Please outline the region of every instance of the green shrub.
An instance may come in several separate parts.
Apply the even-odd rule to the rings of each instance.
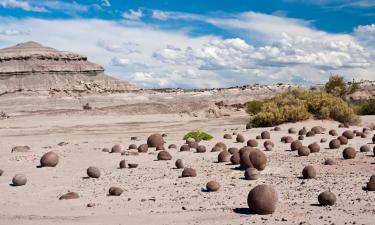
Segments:
[[[360,115],[375,115],[375,99],[369,99],[371,100],[367,100],[359,101],[351,103],[352,108],[354,108],[355,112]]]
[[[204,140],[207,141],[213,139],[213,138],[214,137],[209,134],[205,132],[199,131],[190,131],[190,132],[184,135],[183,140],[188,140],[186,139],[192,138],[200,140]]]
[[[343,77],[339,75],[331,75],[328,82],[325,85],[325,91],[330,94],[334,95],[334,96],[343,98],[344,97],[349,94],[352,94],[360,89],[359,84],[353,80],[353,82],[351,82],[347,85]]]
[[[349,104],[343,100],[343,99],[324,92],[309,91],[298,89],[293,89],[264,102],[261,108],[261,111],[257,113],[252,117],[250,122],[256,127],[265,126],[274,126],[282,123],[302,121],[311,118],[312,116],[318,119],[332,119],[344,123],[354,124],[359,122],[359,118]]]
[[[264,102],[262,101],[256,100],[252,100],[254,101],[249,101],[246,105],[246,112],[250,114],[255,114],[259,112],[260,112]]]

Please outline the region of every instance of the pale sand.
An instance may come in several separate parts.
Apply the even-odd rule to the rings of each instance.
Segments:
[[[328,121],[316,121],[310,120],[302,123],[281,125],[282,131],[271,131],[271,136],[276,146],[272,152],[266,152],[270,162],[257,181],[248,181],[243,179],[243,171],[235,170],[231,163],[216,163],[218,152],[209,152],[217,141],[224,141],[228,147],[243,147],[234,140],[223,140],[224,133],[232,133],[234,128],[245,135],[246,139],[253,138],[269,128],[245,130],[245,124],[248,118],[244,112],[232,113],[230,117],[212,119],[179,114],[128,115],[118,111],[91,111],[93,112],[71,111],[63,113],[33,113],[14,116],[7,120],[0,121],[0,168],[5,172],[0,178],[0,224],[137,224],[301,224],[354,224],[375,224],[375,193],[362,190],[371,175],[375,173],[375,159],[372,152],[366,153],[357,153],[355,160],[342,160],[343,146],[337,150],[326,149],[332,136],[328,136],[328,129],[335,128],[340,134],[346,129],[337,127],[339,123]],[[149,153],[136,156],[126,156],[102,152],[103,147],[111,148],[115,143],[121,143],[127,146],[132,143],[139,144],[144,143],[149,135],[156,132],[167,134],[166,146],[172,143],[181,146],[183,133],[199,128],[214,135],[214,140],[202,143],[207,146],[208,152],[202,154],[169,150],[173,157],[172,161],[156,161],[157,152],[153,149],[149,149]],[[326,134],[304,139],[303,143],[307,145],[327,136],[328,142],[321,144],[321,152],[305,157],[296,157],[297,153],[288,151],[290,145],[281,143],[280,138],[286,134],[289,127],[301,128],[305,126],[309,128],[316,125],[321,125],[327,129]],[[276,212],[271,215],[250,215],[246,203],[248,192],[258,184],[273,184],[279,193],[279,201]],[[61,156],[58,166],[54,168],[36,168],[43,153],[51,150],[55,151]],[[337,204],[332,207],[318,207],[317,195],[329,189],[337,195]],[[174,163],[177,158],[183,159],[185,165],[197,169],[198,176],[194,178],[179,178],[182,170],[175,169]],[[316,179],[308,180],[299,179],[304,165],[315,165],[319,173]],[[25,186],[13,187],[9,185],[15,173],[24,173],[29,180]],[[208,193],[201,190],[209,180],[216,180],[222,185],[218,193]],[[84,179],[88,166],[98,166],[103,174],[99,179]],[[357,137],[348,144],[358,150],[361,145],[369,143],[375,132],[373,131],[364,139]],[[119,197],[111,197],[106,194],[110,186],[120,186],[126,191]],[[121,159],[125,159],[130,163],[140,163],[137,169],[117,169]],[[79,192],[80,198],[73,200],[58,200],[59,196],[69,191]],[[26,153],[11,153],[11,148],[17,145],[29,145],[33,151]],[[326,166],[322,164],[327,157],[335,157],[338,161],[338,166]],[[365,124],[375,123],[375,116],[362,117]],[[140,141],[130,141],[131,136],[139,137]],[[95,207],[89,208],[85,206],[89,203],[94,203]],[[62,141],[69,142],[64,146],[57,146]],[[350,127],[359,130],[363,127]],[[259,141],[262,150],[263,142]]]

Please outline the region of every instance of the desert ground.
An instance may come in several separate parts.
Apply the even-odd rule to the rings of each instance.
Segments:
[[[346,145],[334,150],[328,148],[328,143],[333,137],[328,135],[328,129],[336,129],[340,135],[345,130],[361,130],[375,122],[375,116],[362,116],[362,125],[339,129],[337,122],[313,120],[292,124],[283,124],[280,131],[274,131],[270,128],[255,128],[246,130],[245,125],[249,118],[244,109],[232,108],[222,108],[227,116],[210,115],[206,110],[215,105],[204,101],[189,102],[177,99],[175,94],[149,93],[145,95],[130,94],[101,97],[94,96],[82,98],[68,97],[5,95],[0,98],[1,109],[11,117],[0,121],[0,167],[4,172],[0,179],[0,224],[99,224],[239,224],[375,224],[375,193],[363,190],[371,175],[375,173],[375,160],[373,152],[358,152],[361,145],[368,144],[374,147],[371,139],[375,133],[371,131],[366,138],[356,137]],[[237,143],[235,139],[223,139],[223,134],[237,132],[244,135],[246,139],[254,138],[264,130],[268,130],[275,145],[272,151],[264,151],[268,159],[268,164],[258,180],[244,180],[244,171],[237,169],[238,165],[217,162],[218,152],[209,151],[218,142],[223,142],[229,147],[242,148],[246,143]],[[252,188],[260,184],[271,184],[276,188],[279,198],[276,213],[269,215],[257,215],[250,212],[247,203],[247,195]],[[299,157],[295,151],[290,151],[290,144],[279,142],[282,136],[290,135],[297,140],[298,134],[288,134],[288,128],[309,128],[319,125],[327,129],[325,133],[306,138],[302,142],[306,146],[325,137],[329,141],[320,144],[321,150],[306,157]],[[178,149],[169,149],[173,159],[169,161],[158,161],[156,148],[150,148],[147,153],[136,154],[137,150],[126,150],[125,154],[102,152],[103,147],[111,149],[114,144],[130,145],[146,143],[148,136],[154,133],[166,134],[166,147],[170,144],[176,144]],[[183,143],[182,136],[190,130],[202,130],[214,135],[214,140],[200,142],[208,148],[206,153],[196,153],[193,149],[187,153],[178,150]],[[55,151],[59,156],[59,164],[55,167],[38,168],[40,157],[48,151]],[[329,189],[336,194],[337,200],[335,206],[321,207],[317,198],[320,193]],[[176,169],[175,164],[176,159],[182,159],[185,166],[196,169],[197,177],[181,178],[182,169]],[[313,179],[301,179],[301,170],[308,165],[313,165],[317,170],[317,177]],[[25,174],[28,180],[26,185],[17,187],[11,186],[12,177],[18,173]],[[356,159],[343,160],[342,151],[347,145],[357,149]],[[96,166],[102,171],[99,179],[87,179],[86,169],[90,166]],[[218,192],[204,192],[206,183],[211,180],[219,181],[221,187]],[[108,190],[113,185],[124,189],[122,196],[108,196]],[[70,191],[78,192],[80,198],[68,200],[59,200],[60,196]],[[119,169],[119,163],[123,158],[128,163],[139,163],[138,167]],[[11,152],[12,148],[20,145],[30,146],[31,150],[27,152]],[[326,158],[337,158],[337,165],[323,165]],[[82,110],[82,104],[88,102],[93,106],[93,110]],[[263,140],[258,140],[260,148],[264,150]],[[130,139],[137,136],[137,140]]]

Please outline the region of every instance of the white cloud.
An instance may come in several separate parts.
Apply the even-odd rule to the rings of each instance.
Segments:
[[[114,57],[111,62],[112,65],[115,66],[124,66],[129,65],[129,59],[125,58]]]
[[[0,30],[0,35],[9,36],[27,35],[29,32],[24,31],[20,30],[12,29],[6,29],[4,30]]]
[[[363,43],[367,46],[373,48],[375,48],[375,24],[371,24],[371,25],[362,26],[358,26],[355,30],[354,34],[359,41]]]
[[[170,17],[169,16],[167,12],[165,12],[158,10],[154,10],[152,13],[152,18],[159,20],[165,21],[166,20]]]
[[[109,0],[102,0],[101,3],[102,6],[107,7],[111,7],[111,4]]]
[[[138,9],[137,11],[131,9],[127,12],[125,12],[122,14],[123,18],[130,20],[138,20],[143,17],[143,13],[142,10]]]
[[[35,6],[31,5],[28,1],[22,0],[0,0],[0,6],[6,8],[18,8],[22,9],[26,11],[43,12],[48,11],[43,7]]]

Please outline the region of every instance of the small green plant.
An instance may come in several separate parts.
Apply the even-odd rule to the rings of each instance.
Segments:
[[[261,109],[264,103],[263,101],[255,100],[251,101],[250,101],[246,103],[246,112],[250,114],[255,114],[261,111]]]
[[[214,137],[209,134],[205,132],[201,131],[192,131],[188,132],[188,133],[184,135],[183,140],[186,140],[190,138],[194,138],[195,139],[208,141],[212,139],[214,139],[212,138]]]
[[[375,99],[369,99],[371,100],[366,100],[358,101],[351,103],[352,108],[354,109],[357,114],[362,115],[375,115]]]

